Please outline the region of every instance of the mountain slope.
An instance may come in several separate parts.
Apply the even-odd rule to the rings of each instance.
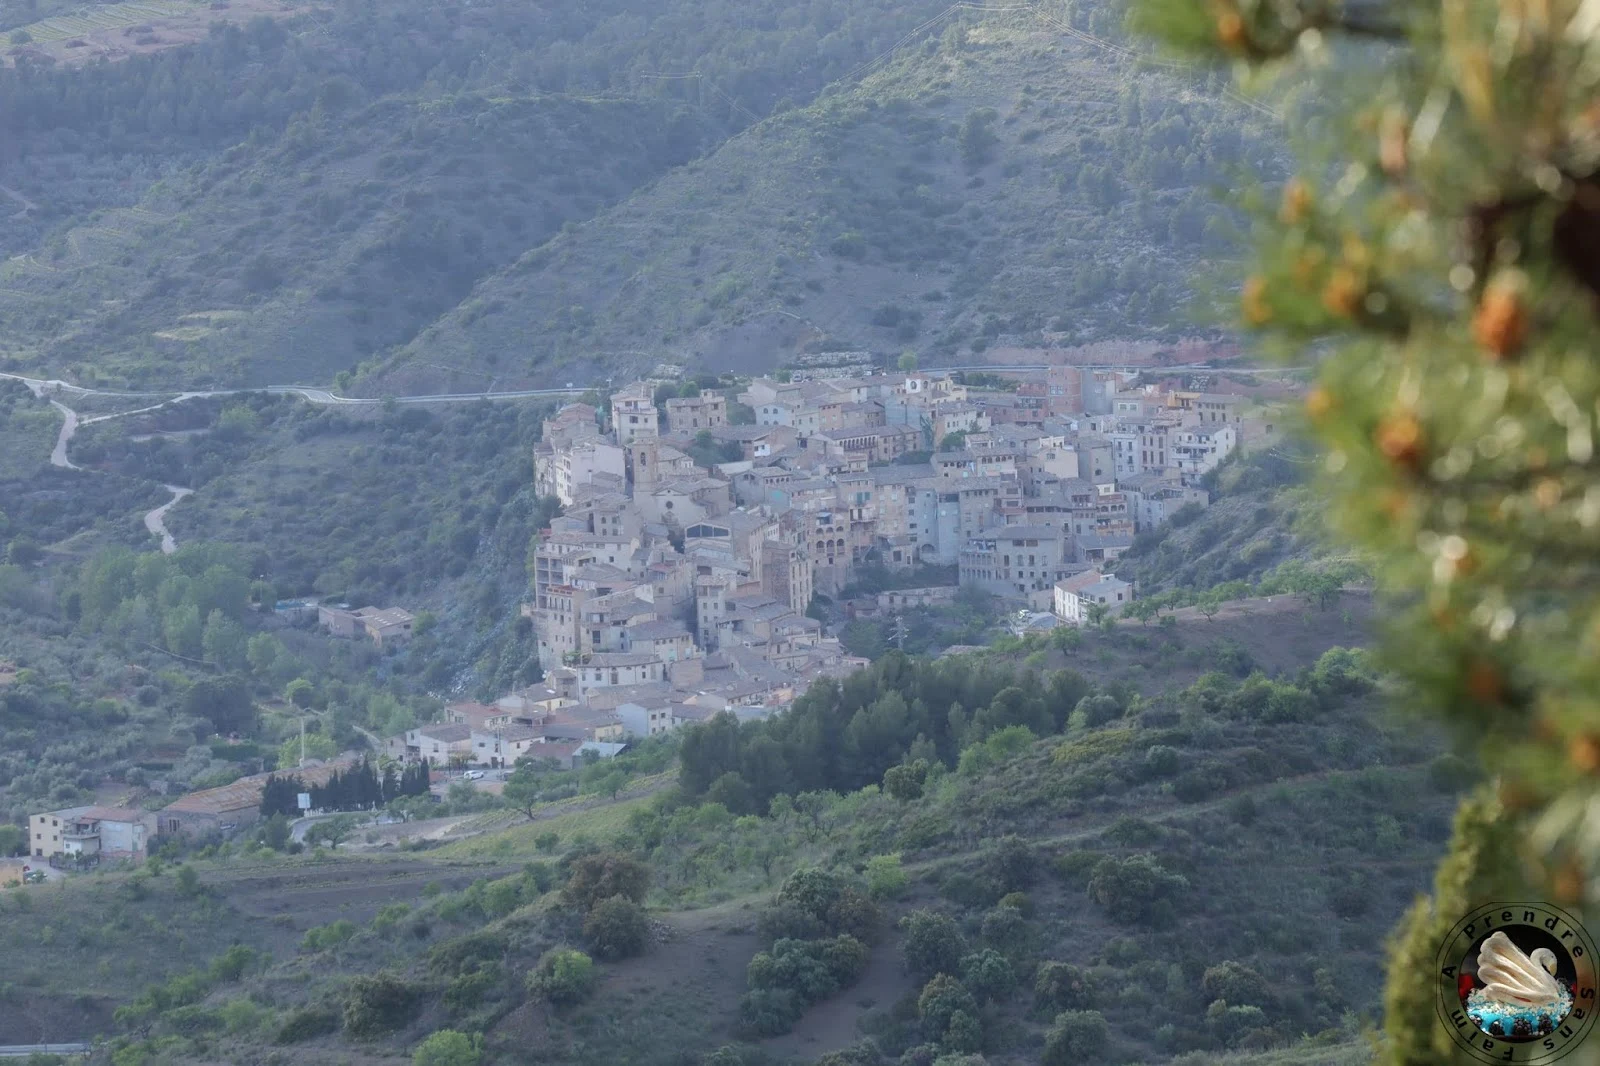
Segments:
[[[618,207],[532,251],[379,368],[373,390],[404,391],[446,384],[426,362],[480,370],[493,363],[503,381],[556,382],[607,370],[646,367],[663,355],[717,367],[775,362],[809,345],[931,350],[944,356],[979,350],[995,339],[1039,340],[1046,329],[1069,341],[1173,335],[1186,321],[1190,273],[1203,259],[1228,252],[1205,187],[1239,165],[1270,174],[1276,165],[1275,147],[1237,105],[1206,95],[1190,82],[1144,69],[1024,15],[996,15],[902,51],[891,65],[856,87],[838,88],[808,108],[784,112],[647,187]]]
[[[678,104],[462,94],[442,101],[391,97],[346,117],[298,118],[279,141],[261,149],[245,145],[155,192],[138,208],[105,212],[48,244],[27,268],[13,267],[10,288],[32,297],[22,321],[55,330],[44,349],[52,365],[92,364],[102,373],[135,380],[156,366],[155,380],[216,380],[254,384],[327,380],[373,352],[410,338],[416,328],[458,303],[479,275],[508,263],[526,247],[625,195],[645,177],[693,157],[711,133],[698,114]]]
[[[598,0],[582,4],[531,4],[518,0],[452,2],[338,0],[295,18],[222,27],[194,46],[71,70],[0,68],[0,324],[0,367],[162,385],[275,382],[305,373],[323,381],[356,359],[410,339],[416,327],[459,303],[473,283],[549,237],[564,221],[585,218],[668,167],[693,157],[787,100],[804,101],[938,12],[944,0],[815,0],[801,13],[779,0]]]

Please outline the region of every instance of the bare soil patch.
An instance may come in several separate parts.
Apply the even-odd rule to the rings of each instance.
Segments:
[[[116,1005],[112,1000],[85,995],[72,997],[43,995],[16,990],[13,998],[0,997],[0,1045],[24,1045],[61,1042],[79,1039],[79,1034],[112,1031],[112,1016]]]

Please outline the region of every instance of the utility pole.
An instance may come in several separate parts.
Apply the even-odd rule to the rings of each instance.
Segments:
[[[306,758],[305,743],[305,717],[302,715],[299,722],[300,744],[300,755],[297,769],[303,769]]]

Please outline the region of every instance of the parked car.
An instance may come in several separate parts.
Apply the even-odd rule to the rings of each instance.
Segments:
[[[484,771],[478,770],[468,770],[462,774],[463,780],[479,780],[485,777]]]

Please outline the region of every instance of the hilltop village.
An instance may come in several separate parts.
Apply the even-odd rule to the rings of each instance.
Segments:
[[[657,734],[726,709],[746,717],[784,706],[817,677],[843,675],[860,666],[812,614],[813,596],[836,597],[862,564],[956,576],[955,581],[880,593],[882,610],[947,603],[966,585],[1072,625],[1127,606],[1136,591],[1109,571],[1138,531],[1163,523],[1180,509],[1209,503],[1199,480],[1239,447],[1241,436],[1271,431],[1246,417],[1248,397],[1139,383],[1137,372],[1059,366],[1016,382],[987,377],[982,388],[945,373],[873,374],[800,380],[755,379],[739,392],[698,391],[677,381],[637,381],[612,392],[603,404],[569,403],[546,422],[535,460],[538,493],[559,500],[562,508],[534,549],[532,598],[522,608],[536,632],[545,685],[461,717],[504,718],[510,709],[533,741],[539,725],[529,708],[563,718],[591,741]]]

